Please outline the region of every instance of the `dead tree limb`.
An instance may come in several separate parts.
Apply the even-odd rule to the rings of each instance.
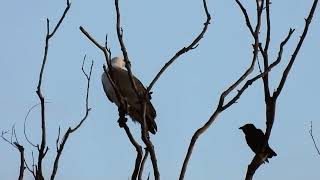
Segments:
[[[32,158],[32,167],[31,169],[26,161],[24,162],[25,166],[29,172],[33,175],[34,179],[36,179],[36,175],[35,171],[36,173],[35,169],[36,165],[35,165],[33,152],[33,150],[31,154]]]
[[[147,129],[148,129],[146,121],[146,102],[150,100],[149,98],[149,94],[147,91],[146,94],[140,94],[134,81],[131,69],[131,65],[125,45],[123,39],[123,30],[121,27],[121,19],[119,5],[119,1],[115,0],[116,16],[117,23],[116,24],[117,35],[118,39],[126,65],[126,69],[128,70],[128,75],[130,79],[131,85],[133,88],[141,103],[142,114],[142,118],[143,120],[141,123],[141,137],[146,146],[147,146],[148,152],[150,152],[151,159],[153,167],[154,174],[155,180],[159,180],[160,178],[160,174],[158,168],[156,155],[153,144],[150,139],[149,136]],[[141,174],[143,172],[141,172],[137,174]]]
[[[259,39],[259,34],[261,23],[261,17],[263,6],[257,8],[257,21],[255,29],[252,26],[250,22],[246,16],[247,27],[249,27],[250,31],[254,38],[253,51],[253,55],[252,60],[250,65],[242,75],[231,85],[227,89],[221,93],[218,105],[216,109],[207,122],[203,126],[196,130],[192,137],[180,172],[179,180],[183,180],[187,169],[188,164],[192,154],[193,149],[197,140],[211,125],[217,118],[219,114],[236,102],[240,97],[243,92],[255,81],[266,73],[263,73],[252,79],[248,80],[238,93],[230,101],[225,103],[225,98],[246,79],[249,75],[254,70],[254,66],[256,62],[257,57],[260,44]],[[237,0],[236,1],[244,12],[245,10],[240,2]],[[272,69],[270,67],[269,71]]]
[[[46,133],[45,106],[45,99],[42,93],[41,88],[44,70],[47,59],[48,50],[49,44],[49,40],[53,37],[63,21],[69,9],[71,4],[70,4],[69,0],[67,0],[66,7],[60,19],[56,25],[51,33],[50,32],[50,22],[48,18],[47,21],[47,32],[45,40],[45,49],[41,68],[39,76],[39,79],[36,92],[39,98],[41,106],[41,143],[40,148],[38,144],[38,161],[36,171],[36,179],[39,180],[44,180],[44,178],[42,170],[42,162],[48,150],[48,148],[46,144]]]
[[[147,130],[146,117],[145,119],[146,111],[146,102],[150,100],[149,97],[149,93],[143,94],[139,93],[132,74],[131,67],[131,62],[130,62],[125,44],[123,40],[123,30],[121,27],[121,19],[119,5],[119,1],[115,0],[116,18],[116,28],[118,40],[123,54],[126,68],[128,71],[128,75],[132,86],[141,103],[142,110],[143,110],[142,114],[143,120],[141,123],[141,136],[143,141],[147,147],[150,154],[151,159],[153,167],[154,174],[155,180],[159,180],[160,179],[160,175],[157,163],[156,153],[155,152],[153,144],[149,138],[149,134]]]
[[[123,56],[124,56],[125,66],[128,72],[129,78],[130,76],[130,81],[133,88],[138,96],[138,97],[141,96],[138,91],[134,79],[133,81],[133,77],[131,69],[131,63],[128,56],[127,50],[124,43],[123,38],[123,30],[121,27],[121,22],[119,4],[119,0],[115,0],[116,16],[116,28],[118,40],[120,45]]]
[[[120,103],[120,106],[118,110],[119,114],[119,118],[118,122],[120,127],[124,129],[131,143],[135,148],[137,152],[136,160],[134,169],[133,173],[131,177],[132,180],[136,180],[138,175],[139,170],[141,161],[142,161],[142,154],[143,156],[142,148],[137,142],[132,135],[129,128],[126,124],[127,119],[125,118],[126,110],[127,110],[125,101],[118,88],[113,80],[112,66],[111,63],[111,52],[109,48],[107,46],[107,41],[106,39],[105,46],[100,45],[84,28],[80,26],[80,31],[97,47],[103,52],[109,71],[106,69],[105,64],[103,67],[104,71],[108,77],[115,92],[117,98]]]
[[[37,144],[36,146],[28,137],[26,131],[26,126],[28,117],[30,113],[33,109],[39,105],[41,104],[39,103],[35,105],[30,108],[27,113],[25,117],[24,124],[24,136],[28,143],[32,146],[36,148],[37,148]]]
[[[316,142],[313,134],[313,130],[312,121],[310,123],[310,128],[309,133],[311,137],[315,148],[319,156],[320,156],[320,151]]]
[[[207,18],[203,28],[199,35],[193,40],[191,44],[186,47],[183,48],[176,53],[161,69],[157,74],[150,84],[147,89],[147,93],[144,95],[146,100],[142,100],[142,109],[145,110],[145,103],[149,95],[149,93],[152,88],[156,82],[165,70],[179,57],[183,54],[197,47],[199,42],[203,37],[205,33],[207,30],[209,23],[210,25],[211,16],[207,8],[207,5],[205,0],[203,0],[203,4],[205,13]],[[155,179],[159,179],[160,177],[157,166],[156,158],[154,150],[152,143],[149,139],[148,133],[146,129],[145,116],[143,116],[144,122],[143,124],[142,122],[142,138],[146,145],[149,150],[153,166],[154,171]],[[117,13],[117,31],[118,37],[124,57],[127,66],[126,67],[128,70],[129,76],[131,77],[131,81],[133,82],[130,63],[127,52],[125,46],[123,42],[123,31],[121,27],[120,26],[120,13],[118,4],[118,0],[115,1],[115,2]],[[136,87],[134,87],[134,83],[132,83],[133,86],[136,90]],[[143,99],[143,96],[142,98],[139,99]],[[145,112],[142,113],[145,114]]]
[[[283,88],[291,68],[302,45],[306,36],[314,13],[317,6],[318,0],[314,0],[313,4],[309,12],[307,19],[305,19],[305,26],[303,32],[299,41],[295,49],[293,54],[290,59],[288,64],[285,69],[279,84],[272,96],[270,95],[269,76],[269,71],[266,70],[273,66],[275,66],[281,61],[283,49],[284,46],[290,38],[295,29],[290,29],[288,34],[286,38],[281,42],[280,47],[277,58],[274,62],[269,65],[269,57],[268,50],[271,38],[270,31],[271,31],[270,8],[270,0],[266,0],[265,4],[266,6],[266,21],[267,33],[265,41],[265,45],[263,49],[261,44],[259,45],[259,49],[264,61],[264,67],[266,74],[262,78],[263,80],[266,109],[266,128],[264,140],[264,145],[260,152],[255,155],[248,167],[245,180],[252,180],[254,175],[256,171],[264,162],[260,155],[263,153],[265,148],[268,143],[271,133],[275,118],[276,106],[277,99],[279,96]],[[242,11],[246,19],[247,25],[251,32],[250,21],[249,17],[241,3],[237,0],[236,0]],[[264,1],[262,0],[260,7],[258,4],[258,0],[257,1],[257,8],[263,7]]]
[[[147,148],[145,148],[145,153],[142,161],[140,167],[139,171],[138,180],[142,180],[142,176],[144,168],[144,166],[149,154],[149,152]]]
[[[150,152],[153,166],[155,179],[157,180],[160,178],[160,174],[158,168],[156,156],[153,146],[152,142],[150,141],[148,133],[146,124],[145,115],[146,111],[145,104],[149,99],[144,98],[145,95],[145,97],[149,97],[149,96],[139,93],[137,87],[133,78],[131,67],[131,62],[130,62],[125,44],[123,40],[123,30],[121,27],[121,16],[119,6],[119,2],[120,1],[116,0],[113,2],[115,3],[116,15],[116,28],[118,40],[121,48],[125,63],[125,67],[126,67],[131,84],[131,85],[135,92],[141,102],[143,111],[143,120],[141,123],[141,134],[143,142],[145,143],[148,148],[149,152]],[[139,165],[139,166],[134,166],[139,168],[137,168],[139,169],[135,168],[134,174],[136,179],[139,172],[141,162],[143,157],[137,156],[136,163],[136,165],[137,165],[137,161],[140,160]],[[138,155],[142,152],[141,146],[140,145]],[[138,171],[136,172],[137,169]]]
[[[24,164],[25,160],[24,153],[24,147],[18,143],[16,142],[14,143],[20,153],[20,162],[19,175],[18,180],[23,180],[24,174],[25,165]]]
[[[211,16],[209,12],[207,7],[206,0],[203,0],[203,5],[206,16],[206,20],[204,24],[204,26],[202,30],[197,37],[193,40],[191,44],[186,47],[184,47],[177,52],[159,71],[151,82],[147,89],[147,92],[150,92],[154,85],[167,68],[177,60],[178,58],[179,57],[185,53],[198,47],[200,41],[204,36],[207,30],[211,20]]]
[[[142,157],[143,153],[142,148],[136,141],[132,135],[129,128],[125,122],[123,126],[123,127],[131,143],[135,148],[137,152],[137,156],[136,158],[134,170],[131,178],[132,180],[136,180],[139,174],[141,164],[142,160]]]
[[[84,69],[84,65],[86,56],[84,56],[84,57],[81,70],[86,78],[87,82],[86,90],[85,103],[85,113],[83,117],[77,125],[73,128],[69,127],[67,131],[65,133],[60,144],[59,145],[60,130],[60,126],[57,140],[56,139],[57,150],[56,148],[57,153],[55,158],[51,175],[50,180],[54,180],[58,169],[60,157],[61,157],[64,147],[67,141],[71,134],[78,130],[87,118],[91,109],[90,107],[89,109],[89,97],[90,83],[93,66],[93,60],[91,63],[89,74],[86,73]]]
[[[117,26],[116,24],[117,34],[118,38],[124,58],[130,79],[131,83],[141,102],[142,109],[144,110],[142,113],[143,115],[143,121],[141,124],[141,134],[143,142],[146,144],[147,148],[150,153],[151,160],[153,165],[155,179],[157,180],[160,179],[160,174],[157,165],[157,161],[152,142],[150,141],[145,121],[145,106],[146,102],[150,101],[149,96],[150,91],[153,86],[162,74],[178,57],[187,52],[197,47],[199,42],[203,37],[210,23],[211,17],[209,13],[207,7],[206,2],[207,1],[203,0],[204,8],[207,18],[206,23],[205,21],[204,27],[200,34],[196,37],[190,45],[181,49],[181,50],[176,53],[174,57],[170,59],[158,73],[151,83],[147,90],[146,94],[139,94],[133,80],[131,69],[131,64],[129,60],[128,54],[123,39],[123,29],[121,28],[119,4],[118,0],[115,0],[115,5],[117,17]],[[108,49],[98,44],[95,39],[91,37],[87,31],[86,32],[82,26],[80,29],[85,36],[97,46],[101,50],[104,52],[106,60],[110,59],[108,55]],[[118,91],[114,85],[114,83],[111,83],[114,87],[116,92]],[[109,79],[112,82],[112,72],[111,74],[111,79],[108,74]],[[108,63],[108,67],[111,69],[111,64]],[[120,109],[118,114],[122,114],[120,111]],[[137,151],[138,153],[138,149],[136,147]],[[105,68],[105,72],[107,72]],[[120,93],[115,93],[118,94]],[[121,120],[121,115],[120,118]]]
[[[18,141],[18,139],[16,135],[15,128],[13,125],[11,132],[11,135],[10,140],[4,136],[9,133],[8,131],[4,132],[2,132],[1,136],[3,140],[10,144],[11,145],[16,149],[19,151],[20,157],[20,162],[19,173],[18,180],[23,180],[24,176],[24,171],[26,167],[25,166],[25,159],[24,148]]]

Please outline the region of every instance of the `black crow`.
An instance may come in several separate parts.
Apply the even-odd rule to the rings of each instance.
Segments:
[[[269,162],[268,159],[268,158],[272,158],[273,156],[277,156],[277,155],[269,146],[269,144],[266,145],[265,150],[263,153],[261,153],[260,152],[263,145],[264,138],[264,134],[262,130],[261,129],[257,129],[253,124],[245,124],[245,125],[239,128],[240,129],[242,130],[245,135],[246,141],[248,145],[255,154],[256,154],[260,153],[260,156],[264,161]]]

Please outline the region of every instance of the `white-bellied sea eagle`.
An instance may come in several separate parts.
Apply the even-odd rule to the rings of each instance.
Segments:
[[[142,115],[142,110],[141,103],[131,83],[129,75],[125,66],[125,62],[123,58],[117,57],[113,57],[111,61],[113,73],[113,80],[127,104],[127,114],[131,117],[133,121],[137,121],[141,124],[143,120]],[[146,105],[146,121],[148,129],[152,134],[155,134],[157,130],[157,126],[155,122],[156,115],[156,111],[149,100]],[[113,87],[104,71],[101,78],[104,90],[109,100],[114,103],[119,107],[120,105]],[[138,92],[144,94],[146,93],[146,89],[140,81],[133,75],[133,79],[136,85]],[[106,70],[109,71],[109,69]]]

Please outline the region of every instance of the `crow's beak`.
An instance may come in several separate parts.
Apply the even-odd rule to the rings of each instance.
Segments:
[[[242,127],[237,128],[242,130],[244,128]]]

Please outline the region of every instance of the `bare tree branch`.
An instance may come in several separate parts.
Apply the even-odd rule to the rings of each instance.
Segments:
[[[131,84],[135,92],[138,96],[138,97],[141,96],[138,91],[137,87],[134,80],[133,81],[133,77],[131,69],[131,64],[128,55],[127,50],[124,43],[123,38],[123,30],[121,27],[121,22],[120,15],[119,4],[118,0],[115,0],[116,16],[116,27],[118,40],[122,51],[123,57],[124,55],[125,66],[128,72],[128,76],[129,74]]]
[[[147,94],[143,95],[140,95],[137,91],[135,85],[133,81],[130,62],[128,56],[126,48],[123,41],[123,31],[120,24],[120,14],[119,5],[117,0],[115,0],[115,4],[117,16],[117,32],[118,38],[126,63],[126,68],[128,69],[128,73],[131,80],[131,83],[135,90],[140,100],[144,110],[147,109],[144,107],[146,102],[149,101],[148,96],[149,98],[149,94],[148,94],[151,89],[153,85],[164,71],[165,69],[169,67],[170,64],[181,55],[197,47],[197,44],[201,39],[206,31],[211,19],[210,15],[207,9],[206,2],[205,0],[203,1],[204,5],[204,8],[207,16],[207,20],[205,24],[204,28],[202,31],[190,45],[186,48],[182,48],[166,65],[162,68],[149,87],[148,86]],[[160,177],[156,161],[156,157],[154,151],[154,149],[152,143],[149,138],[148,132],[146,130],[146,125],[145,123],[141,123],[142,127],[141,131],[142,135],[142,138],[147,147],[150,154],[153,165],[155,177],[155,179],[159,179]],[[84,29],[85,28],[80,27],[80,29],[89,39],[91,41],[101,50],[104,52],[106,59],[108,59],[107,53],[107,48],[103,47],[92,38]],[[110,79],[109,74],[108,77],[111,81],[112,83],[112,75]],[[143,117],[143,118],[145,122],[145,117]],[[122,119],[120,116],[119,120]],[[117,89],[114,90],[117,92]],[[145,114],[145,112],[142,113]],[[106,68],[105,71],[106,73]]]
[[[206,17],[206,21],[202,30],[198,36],[193,40],[191,44],[186,47],[184,47],[177,52],[161,69],[157,74],[150,84],[147,89],[147,92],[150,92],[152,88],[156,82],[167,68],[179,57],[185,53],[196,48],[197,47],[199,42],[203,37],[207,30],[211,20],[211,16],[207,8],[206,0],[203,0],[204,12],[205,10]]]
[[[316,142],[313,135],[313,131],[312,120],[310,123],[310,128],[309,133],[312,139],[314,146],[317,151],[317,152],[320,157],[320,151]]]
[[[259,42],[259,35],[261,23],[261,12],[263,8],[263,3],[260,8],[260,9],[257,7],[258,14],[257,23],[255,30],[252,35],[254,39],[253,52],[253,57],[252,62],[250,66],[238,80],[234,83],[226,90],[221,94],[218,106],[223,107],[225,97],[232,91],[242,82],[244,81],[249,74],[253,71],[254,67],[258,54],[258,49],[261,44]],[[247,25],[251,33],[252,27],[249,19],[248,21],[247,19],[248,16],[245,9],[239,0],[236,0],[236,1],[243,12],[245,16],[247,23]]]
[[[85,55],[84,57],[81,70],[86,78],[87,82],[86,92],[85,103],[85,113],[83,117],[79,123],[73,128],[69,127],[65,134],[64,135],[62,141],[58,146],[60,134],[60,126],[59,129],[59,134],[56,142],[57,144],[57,153],[54,161],[53,168],[51,175],[50,180],[54,180],[58,169],[59,161],[63,151],[65,145],[67,141],[71,134],[78,130],[87,118],[91,109],[90,107],[89,109],[89,97],[90,83],[93,66],[93,60],[91,63],[90,70],[89,74],[86,73],[84,69],[84,64],[86,57]]]
[[[258,15],[256,28],[255,28],[254,32],[251,24],[245,9],[241,3],[239,2],[241,1],[236,0],[242,11],[244,12],[247,24],[248,27],[250,31],[254,38],[253,53],[253,57],[251,63],[251,64],[248,68],[240,77],[237,81],[236,81],[229,87],[220,95],[219,103],[216,109],[207,122],[194,133],[191,139],[186,156],[185,157],[182,168],[180,172],[179,180],[183,180],[185,175],[189,160],[190,160],[192,153],[194,147],[197,140],[211,125],[216,119],[220,113],[233,104],[241,95],[246,88],[254,81],[258,79],[259,78],[254,78],[254,80],[248,81],[244,87],[242,91],[238,92],[237,96],[230,102],[225,105],[224,106],[224,101],[227,96],[237,87],[238,87],[240,83],[244,81],[253,70],[258,54],[258,50],[260,45],[259,40],[259,35],[263,5],[260,6],[260,8],[257,8]]]
[[[295,60],[297,55],[298,55],[300,49],[308,32],[309,28],[311,22],[315,11],[317,6],[318,0],[314,0],[313,4],[311,8],[308,16],[306,20],[305,18],[305,26],[303,32],[297,45],[294,51],[286,68],[283,73],[281,80],[277,89],[273,94],[273,97],[277,98],[280,94],[283,88],[286,81],[288,75]]]
[[[274,62],[268,66],[265,70],[265,71],[254,77],[246,82],[234,97],[227,103],[223,106],[223,109],[226,109],[236,102],[247,88],[254,82],[260,78],[262,78],[266,76],[276,65],[280,63],[282,55],[284,45],[287,43],[291,36],[294,31],[295,30],[290,29],[288,34],[284,41],[280,44],[280,49],[278,53],[278,57],[275,62]]]
[[[111,52],[109,48],[108,50],[107,43],[107,35],[106,38],[105,47],[101,46],[84,28],[80,26],[80,29],[83,34],[94,44],[104,53],[106,62],[107,62],[108,67],[109,71],[107,70],[105,66],[103,66],[104,71],[108,78],[115,92],[117,98],[120,103],[120,106],[118,110],[119,112],[119,118],[118,122],[120,127],[124,129],[131,143],[135,148],[137,152],[136,162],[135,163],[135,167],[132,176],[132,180],[136,180],[139,171],[141,160],[142,162],[142,157],[143,151],[142,153],[142,148],[136,141],[132,135],[129,128],[126,124],[127,119],[126,121],[125,115],[127,110],[126,105],[126,103],[120,91],[117,86],[113,80],[113,76],[111,62]]]
[[[270,0],[266,0],[266,17],[267,29],[267,33],[265,43],[264,52],[268,52],[269,45],[270,43],[271,29],[270,14]],[[268,62],[265,63],[268,64]]]
[[[142,139],[145,144],[147,147],[150,154],[151,159],[153,167],[155,180],[159,180],[160,178],[160,174],[158,169],[157,160],[155,152],[154,147],[149,137],[148,130],[147,132],[146,116],[145,118],[146,112],[146,102],[150,100],[148,91],[144,94],[140,94],[134,81],[131,69],[131,64],[129,60],[128,54],[123,40],[123,31],[121,27],[120,18],[120,13],[118,0],[115,0],[115,5],[117,17],[116,18],[117,21],[116,26],[118,41],[119,41],[126,65],[126,69],[128,70],[128,76],[130,77],[130,81],[133,88],[136,94],[141,102],[142,110],[143,110],[142,115],[143,113],[142,118],[143,120],[141,124],[141,133]]]
[[[139,171],[138,180],[142,180],[142,177],[145,163],[148,157],[149,153],[149,152],[147,148],[145,148],[145,153],[142,161],[140,167]]]
[[[270,0],[266,0],[266,19],[267,33],[265,41],[265,46],[261,54],[262,54],[263,58],[264,65],[264,69],[266,70],[269,64],[269,59],[268,50],[271,39],[270,37],[271,35],[271,31],[270,14]],[[265,101],[267,101],[269,96],[270,96],[269,81],[269,75],[267,74],[262,78],[263,80],[265,99]],[[259,48],[262,49],[262,46]]]
[[[25,160],[24,153],[24,147],[18,143],[16,142],[14,142],[15,146],[16,146],[20,153],[20,162],[19,175],[18,180],[23,180],[24,174],[25,165],[24,164]]]
[[[2,132],[1,136],[3,140],[10,144],[11,145],[16,149],[19,151],[20,157],[20,162],[19,173],[18,180],[23,180],[24,175],[25,165],[24,147],[20,144],[19,143],[15,132],[15,128],[13,125],[11,132],[10,140],[3,136],[6,134],[8,134],[8,131],[4,132]],[[13,138],[15,138],[15,141],[13,141]]]
[[[39,180],[44,180],[42,169],[42,162],[48,150],[48,148],[46,145],[46,132],[45,111],[45,99],[42,93],[41,88],[43,76],[44,69],[47,59],[48,49],[49,45],[49,41],[54,35],[60,26],[66,15],[70,7],[70,3],[69,0],[67,0],[66,7],[60,19],[54,28],[54,29],[50,34],[49,23],[49,19],[47,19],[47,33],[45,41],[45,49],[41,68],[39,76],[39,79],[36,92],[39,98],[41,105],[41,143],[40,148],[38,148],[39,153],[38,154],[38,168],[36,174],[36,178]]]
[[[149,151],[151,160],[153,167],[154,174],[155,180],[159,180],[160,178],[160,174],[158,169],[157,160],[155,152],[154,147],[151,141],[147,130],[146,115],[146,102],[145,98],[142,102],[142,110],[143,114],[142,115],[143,119],[143,123],[141,123],[141,133],[142,139],[146,146],[148,151]]]
[[[34,163],[34,159],[33,152],[32,150],[32,160],[33,164],[32,165],[32,169],[31,169],[25,159],[24,162],[25,166],[29,172],[33,175],[34,179],[36,179],[36,176],[34,168],[35,167]]]
[[[227,107],[231,104],[229,103],[234,103],[238,96],[242,93],[244,88],[251,84],[251,81],[256,80],[260,77],[259,76],[263,78],[264,86],[265,98],[266,102],[270,101],[269,95],[268,74],[270,70],[278,64],[281,60],[283,48],[284,46],[290,38],[294,30],[290,29],[288,34],[286,38],[280,45],[280,49],[279,51],[277,60],[274,62],[269,66],[268,63],[268,48],[270,41],[270,23],[269,6],[270,2],[268,1],[266,2],[267,18],[267,34],[265,48],[263,49],[261,44],[259,44],[259,48],[263,56],[264,62],[265,71],[261,74],[246,82],[246,83],[243,87],[238,93],[226,106]],[[252,162],[248,167],[248,172],[249,172],[249,169],[253,169],[258,168],[258,166],[253,165],[256,164],[263,163],[263,162],[257,155],[252,161]],[[248,15],[245,9],[238,0],[236,0],[236,1],[240,7],[246,19],[247,25],[249,29],[253,29],[250,26],[250,20]],[[275,106],[269,106],[267,114],[268,117],[272,117],[272,115],[275,111]],[[258,9],[262,9],[263,7],[263,1],[261,1],[261,5],[257,2],[256,4]],[[252,177],[255,171],[255,170],[248,173],[247,173],[246,179],[251,176]],[[261,17],[261,12],[257,11],[257,15]],[[255,39],[256,35],[252,34]],[[267,104],[271,104],[273,103],[269,103]]]
[[[28,137],[26,131],[26,126],[28,117],[31,111],[36,107],[40,105],[40,103],[38,103],[36,104],[29,109],[25,117],[24,122],[24,136],[28,143],[32,146],[36,148],[38,148],[38,146],[33,143]],[[48,103],[50,102],[46,102],[44,103]]]
[[[242,12],[245,17],[246,24],[250,31],[252,36],[255,36],[255,31],[254,33],[253,26],[252,27],[251,23],[250,19],[246,10],[242,4],[239,0],[236,0],[236,2],[239,6]]]
[[[261,149],[261,153],[263,153],[265,148],[268,143],[273,125],[275,117],[276,105],[277,98],[278,98],[285,83],[287,77],[296,57],[303,42],[305,38],[314,13],[317,5],[318,0],[315,0],[310,11],[305,25],[304,30],[296,48],[285,70],[284,70],[282,78],[277,89],[273,94],[273,96],[270,96],[269,89],[268,73],[263,77],[266,109],[266,130],[264,140],[264,148]],[[261,52],[263,56],[264,60],[265,69],[276,66],[281,60],[283,49],[283,47],[287,42],[291,36],[294,30],[290,29],[288,34],[286,38],[280,45],[280,49],[278,53],[278,56],[275,62],[273,62],[269,67],[268,62],[268,48],[270,40],[270,23],[269,6],[270,2],[267,0],[266,4],[267,10],[266,17],[267,15],[267,35],[265,47],[264,51]],[[256,171],[265,161],[259,157],[259,153],[257,153],[249,165],[247,171],[245,180],[252,180],[254,175]]]
[[[126,124],[125,122],[123,125],[123,127],[130,141],[133,145],[135,148],[137,152],[137,156],[136,158],[134,170],[131,178],[132,180],[136,180],[138,176],[139,172],[139,168],[142,160],[142,155],[143,153],[142,148],[136,141],[132,135],[129,128]]]

